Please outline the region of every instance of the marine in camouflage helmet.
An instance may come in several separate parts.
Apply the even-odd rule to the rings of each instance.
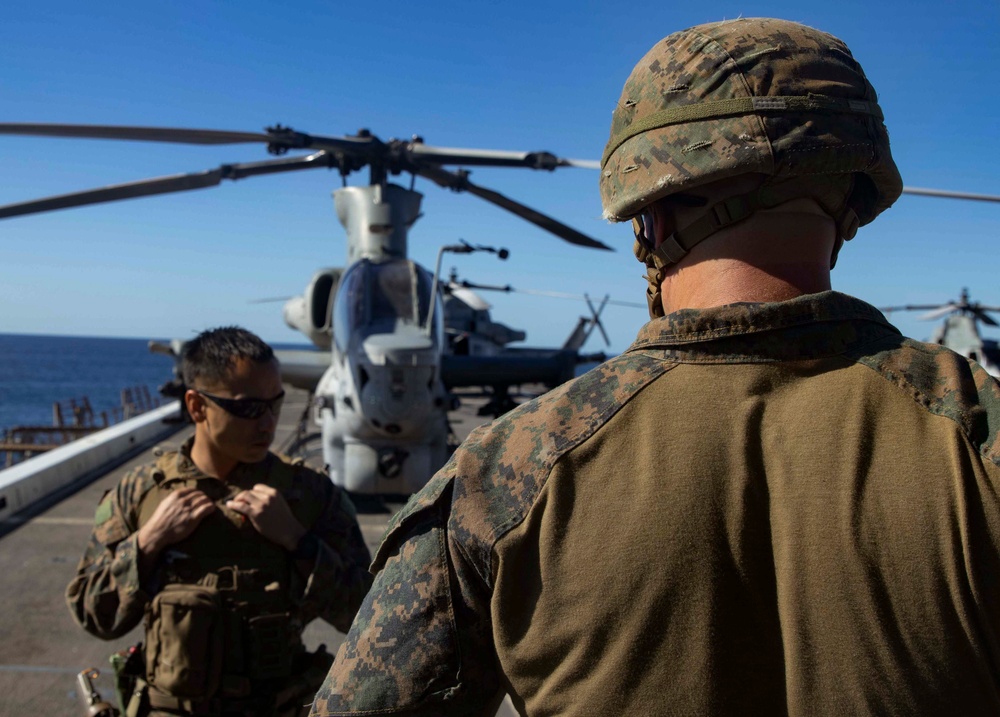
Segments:
[[[643,242],[641,221],[637,223],[636,256],[650,267],[650,314],[662,315],[657,294],[664,268],[681,260],[696,243],[758,211],[801,197],[812,197],[836,220],[839,236],[832,263],[841,244],[893,203],[901,193],[902,182],[889,150],[889,140],[875,91],[845,44],[833,36],[787,20],[748,18],[697,26],[671,35],[658,42],[634,67],[614,111],[610,137],[602,158],[600,188],[605,218],[617,222],[636,218],[648,205],[727,178],[756,174],[763,178],[757,189],[707,207],[702,219],[664,239],[658,248]]]

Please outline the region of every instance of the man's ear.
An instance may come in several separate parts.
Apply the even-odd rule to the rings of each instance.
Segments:
[[[193,389],[188,389],[185,393],[183,399],[190,415],[193,421],[197,423],[206,420],[206,402],[203,396]]]

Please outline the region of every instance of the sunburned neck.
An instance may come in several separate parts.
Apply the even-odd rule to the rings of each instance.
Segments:
[[[739,302],[772,302],[789,300],[803,295],[830,290],[829,273],[817,272],[798,266],[770,267],[766,269],[735,261],[720,259],[698,265],[703,271],[680,272],[674,281],[664,281],[663,302],[665,314],[681,309],[699,309]]]
[[[661,285],[664,313],[687,308],[699,309],[739,302],[772,302],[789,300],[803,295],[830,290],[830,266],[835,237],[831,220],[806,214],[784,214],[756,217],[729,230],[724,230],[695,247],[685,259],[668,270]]]

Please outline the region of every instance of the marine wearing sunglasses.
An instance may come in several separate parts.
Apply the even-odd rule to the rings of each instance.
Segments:
[[[209,375],[203,380],[193,380],[186,394],[186,404],[194,422],[196,435],[192,451],[192,460],[206,473],[223,479],[239,463],[255,463],[264,459],[274,438],[280,409],[285,395],[278,364],[275,360],[257,361],[241,357],[231,362],[222,376]]]

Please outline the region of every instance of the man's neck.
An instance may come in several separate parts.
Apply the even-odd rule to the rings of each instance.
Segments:
[[[238,465],[238,461],[214,453],[209,449],[207,440],[198,440],[197,426],[195,436],[190,452],[190,458],[197,468],[206,475],[225,481],[232,471]]]
[[[830,218],[798,213],[783,213],[753,217],[744,223],[722,231],[697,246],[678,264],[668,269],[661,285],[663,307],[666,314],[681,309],[698,309],[740,302],[772,302],[789,300],[803,295],[830,290],[830,265],[835,236]]]
[[[766,269],[731,260],[719,259],[701,263],[691,271],[683,270],[663,282],[663,303],[665,314],[682,309],[699,309],[740,302],[773,302],[790,300],[803,295],[830,290],[829,272],[816,272],[798,266],[770,267]]]

